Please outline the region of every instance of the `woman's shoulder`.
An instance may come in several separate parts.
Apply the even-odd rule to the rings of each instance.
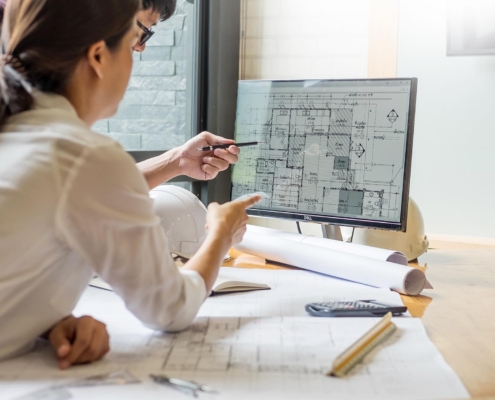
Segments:
[[[84,124],[78,117],[72,109],[58,107],[56,108],[35,108],[15,115],[6,120],[0,129],[0,139],[4,142],[8,141],[27,144],[31,143],[38,145],[41,149],[43,143],[48,145],[52,150],[73,153],[75,155],[79,154],[86,149],[106,147],[118,147],[123,151],[123,149],[117,141],[110,137],[96,132]]]
[[[117,141],[110,137],[93,131],[68,110],[58,109],[37,108],[18,114],[8,119],[0,129],[0,145],[4,150],[10,149],[12,154],[18,154],[20,158],[30,158],[29,166],[37,170],[44,170],[43,165],[51,165],[50,170],[57,175],[58,182],[64,182],[72,172],[89,163],[93,165],[89,168],[95,172],[95,179],[111,170],[115,173],[125,170],[133,175],[137,169],[132,158]],[[22,159],[18,159],[18,163],[23,163]]]

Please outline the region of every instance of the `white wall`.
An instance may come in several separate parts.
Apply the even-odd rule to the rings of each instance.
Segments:
[[[369,0],[246,0],[247,14],[245,79],[286,79],[309,78],[348,78],[366,77],[368,62]]]
[[[415,76],[419,78],[419,82],[411,193],[423,212],[428,233],[489,238],[495,238],[495,186],[494,182],[495,164],[495,56],[446,57],[446,0],[400,0],[398,76]]]
[[[316,78],[366,78],[368,70],[369,0],[246,0],[246,31],[244,79],[293,79]],[[297,231],[295,222],[271,219],[252,218],[251,222],[264,226],[291,231]],[[314,224],[302,224],[303,233],[321,234],[321,226]]]

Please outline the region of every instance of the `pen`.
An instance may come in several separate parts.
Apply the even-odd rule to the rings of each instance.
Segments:
[[[239,147],[252,146],[260,144],[265,142],[247,142],[243,143],[237,143],[227,144],[208,146],[200,148],[197,148],[198,151],[211,151],[217,149],[226,149],[233,145],[234,146]]]

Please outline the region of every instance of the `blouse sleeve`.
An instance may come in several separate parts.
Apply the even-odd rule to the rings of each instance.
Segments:
[[[117,294],[123,298],[128,309],[146,325],[155,329],[174,331],[185,329],[195,317],[207,294],[204,279],[195,271],[178,269],[171,258],[163,229],[152,209],[152,201],[149,197],[147,184],[131,158],[117,143],[93,148],[86,148],[71,171],[64,186],[57,212],[56,222],[61,239],[65,241],[71,249],[77,251],[114,290]]]

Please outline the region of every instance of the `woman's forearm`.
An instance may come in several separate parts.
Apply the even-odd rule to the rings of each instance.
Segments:
[[[231,238],[227,235],[220,233],[210,232],[202,246],[183,268],[196,271],[201,275],[205,282],[206,287],[208,294],[211,290],[218,275],[219,268],[222,263],[224,257],[230,248],[231,244]]]
[[[137,164],[138,168],[144,176],[149,186],[150,190],[180,175],[178,149],[174,149],[155,157],[151,158]]]

